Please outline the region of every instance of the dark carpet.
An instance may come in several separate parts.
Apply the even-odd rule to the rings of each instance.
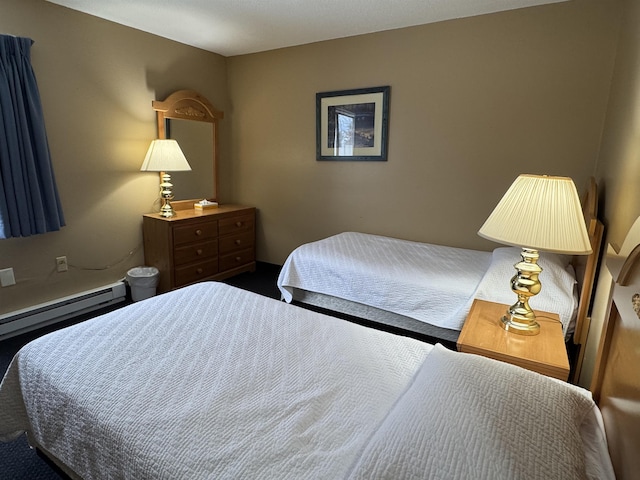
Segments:
[[[30,448],[26,440],[26,436],[22,435],[17,440],[6,443],[0,442],[0,480],[59,480],[65,478]],[[252,273],[245,273],[224,281],[228,284],[274,298],[279,299],[280,295],[276,285],[277,277],[281,267],[276,265],[258,262],[256,271]],[[0,342],[0,377],[2,377],[15,353],[24,345],[33,339],[57,329],[92,318],[113,309],[112,308],[74,319],[8,339]],[[127,303],[122,303],[115,308],[119,308]]]

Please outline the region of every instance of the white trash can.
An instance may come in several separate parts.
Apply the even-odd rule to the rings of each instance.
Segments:
[[[126,279],[131,289],[132,300],[135,302],[149,298],[156,294],[156,289],[159,279],[159,272],[157,268],[153,267],[136,267],[129,270],[126,275]]]

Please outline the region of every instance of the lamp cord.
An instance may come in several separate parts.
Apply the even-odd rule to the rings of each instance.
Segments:
[[[554,322],[562,324],[562,323],[559,319],[551,317],[540,315],[536,315],[536,319],[538,319],[543,318],[547,320],[554,321]]]
[[[134,255],[141,249],[143,244],[141,243],[134,248],[125,255],[119,259],[112,263],[104,266],[93,267],[89,266],[81,265],[69,262],[68,264],[69,268],[74,268],[78,270],[89,271],[101,271],[108,270],[117,266],[124,262],[130,258]],[[55,273],[57,269],[53,268],[53,273]]]

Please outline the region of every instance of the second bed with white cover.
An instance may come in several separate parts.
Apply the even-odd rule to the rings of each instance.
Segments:
[[[520,249],[513,247],[501,247],[489,252],[429,244],[355,232],[346,232],[297,247],[287,258],[278,278],[278,287],[284,300],[290,302],[310,293],[349,302],[410,319],[457,333],[461,330],[474,298],[510,305],[517,300],[509,285],[509,279],[515,275],[514,264],[520,261]],[[539,263],[543,270],[541,276],[542,292],[530,301],[535,310],[559,313],[566,339],[572,334],[578,302],[576,278],[569,257],[541,252]]]

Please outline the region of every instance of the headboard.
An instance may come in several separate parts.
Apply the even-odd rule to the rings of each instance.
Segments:
[[[618,253],[612,246],[608,248],[606,264],[612,275],[612,292],[608,309],[608,314],[604,324],[592,380],[591,389],[602,413],[612,461],[617,478],[622,480],[636,478],[640,469],[640,258],[640,217],[635,223]]]
[[[586,191],[582,199],[583,213],[593,253],[587,256],[579,255],[574,256],[573,263],[578,281],[579,295],[579,301],[575,328],[573,336],[574,350],[574,363],[573,378],[574,382],[579,378],[584,354],[584,348],[589,330],[590,322],[590,312],[594,289],[595,279],[600,258],[604,229],[602,222],[598,218],[598,192],[595,178],[591,177]]]

